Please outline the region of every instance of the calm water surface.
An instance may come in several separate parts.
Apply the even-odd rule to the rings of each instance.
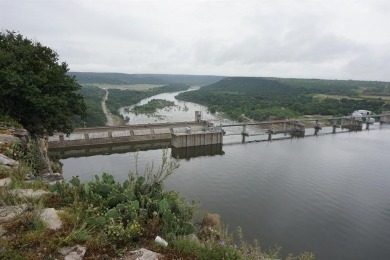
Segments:
[[[345,133],[279,141],[243,144],[232,144],[223,146],[224,155],[198,157],[181,161],[180,167],[165,183],[165,188],[177,190],[186,198],[200,200],[204,209],[221,214],[224,222],[230,226],[231,231],[240,225],[243,229],[245,236],[250,240],[257,238],[264,249],[277,244],[283,248],[283,253],[296,253],[306,250],[314,252],[318,259],[390,259],[390,173],[389,169],[390,155],[390,126],[375,125],[372,130],[355,133]],[[90,180],[92,175],[104,171],[111,172],[120,180],[126,179],[128,171],[135,169],[134,152],[123,154],[102,155],[83,158],[72,158],[64,160],[64,176],[68,179],[73,175],[78,175],[85,180]],[[153,161],[156,166],[161,159],[162,150],[139,152],[139,166],[144,165]]]
[[[301,252],[307,250],[315,253],[318,259],[390,259],[390,126],[380,126],[376,124],[370,130],[356,133],[343,133],[269,142],[256,142],[241,144],[240,136],[224,136],[223,155],[207,156],[181,160],[180,167],[165,183],[166,189],[174,189],[189,200],[194,199],[201,201],[203,209],[221,214],[224,222],[230,226],[230,231],[234,231],[237,226],[241,226],[248,240],[258,239],[263,249],[277,245],[282,246],[284,254]],[[135,169],[135,161],[134,152],[127,153],[63,159],[64,178],[69,179],[74,175],[79,175],[82,180],[91,180],[94,174],[105,172],[112,172],[119,182],[125,180],[129,171]],[[159,95],[139,102],[143,104],[153,98],[160,98],[174,101],[177,106],[157,111],[157,117],[123,113],[131,118],[130,123],[145,123],[194,120],[194,111],[202,111],[204,118],[217,124],[230,122],[216,115],[207,114],[207,109],[194,103],[177,101],[174,97],[177,93]],[[162,150],[139,151],[138,158],[138,167],[141,172],[147,163],[158,166],[162,155]],[[227,134],[241,133],[242,128],[227,128]],[[267,138],[265,136],[250,136],[247,141]],[[256,127],[248,128],[250,132],[259,132]],[[324,128],[320,133],[331,132],[331,128]]]

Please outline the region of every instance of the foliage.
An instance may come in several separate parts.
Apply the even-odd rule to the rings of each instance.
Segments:
[[[77,211],[81,212],[79,217],[84,220],[88,227],[93,228],[95,232],[102,232],[108,241],[120,243],[131,240],[135,241],[141,238],[144,234],[144,230],[148,228],[157,222],[158,226],[156,232],[168,239],[173,239],[179,235],[188,234],[194,232],[194,226],[192,220],[195,210],[194,205],[186,203],[175,191],[163,191],[163,180],[167,178],[178,166],[177,160],[168,160],[165,152],[162,163],[155,173],[153,166],[147,167],[146,171],[142,176],[136,172],[130,172],[128,180],[121,184],[115,181],[114,177],[108,173],[103,173],[102,177],[95,176],[94,181],[83,183],[75,176],[69,183],[58,183],[50,188],[61,197],[62,204],[67,204],[72,203],[78,207]],[[154,236],[157,234],[148,234]]]
[[[40,172],[43,168],[44,164],[41,159],[40,154],[39,148],[33,140],[29,140],[25,145],[19,140],[13,142],[12,144],[5,152],[6,155],[13,159],[21,162],[21,167],[25,166],[30,170],[33,175],[38,176]]]
[[[236,234],[236,239],[232,239],[234,234],[227,234],[227,229],[220,234],[220,239],[215,239],[203,241],[203,244],[186,238],[179,238],[172,243],[175,250],[192,259],[243,259],[247,260],[254,259],[281,259],[280,254],[280,248],[276,247],[276,248],[265,251],[261,249],[257,241],[252,244],[249,243],[244,240],[242,230],[238,226]],[[314,254],[306,252],[295,258],[291,255],[289,256],[291,260],[296,259],[314,260]]]
[[[101,103],[105,95],[105,90],[95,86],[87,85],[81,88],[78,93],[82,95],[85,101],[87,108],[86,112],[86,116],[83,120],[79,117],[73,117],[74,123],[76,127],[89,127],[104,126],[106,123],[106,117],[103,111]]]
[[[75,115],[83,117],[86,107],[81,95],[75,92],[80,88],[73,77],[67,75],[68,67],[65,62],[59,64],[58,59],[58,54],[48,47],[44,46],[40,43],[25,38],[21,35],[14,32],[7,31],[4,33],[0,31],[0,114],[8,116],[14,119],[30,132],[30,134],[39,136],[50,135],[57,130],[66,133],[70,133],[73,127],[71,118]]]
[[[214,84],[207,86],[195,91],[180,93],[176,98],[186,101],[190,101],[208,106],[210,112],[214,113],[217,111],[222,112],[231,118],[238,121],[244,121],[246,117],[258,121],[263,121],[268,120],[270,116],[280,119],[296,117],[306,114],[337,115],[348,115],[353,111],[359,109],[365,109],[370,110],[376,113],[380,113],[386,106],[383,100],[365,99],[350,99],[346,98],[340,99],[332,98],[332,95],[356,96],[361,85],[365,84],[365,82],[358,84],[345,81],[304,80],[286,79],[252,78],[235,77],[224,79]],[[329,95],[327,99],[315,99],[314,94],[320,94]],[[368,82],[365,86],[371,86]]]
[[[21,128],[22,126],[16,121],[7,115],[2,114],[2,112],[0,109],[0,126],[12,127]]]
[[[152,99],[152,100],[147,103],[148,104],[138,106],[134,106],[131,111],[137,114],[139,113],[142,114],[151,114],[155,113],[157,109],[161,109],[167,107],[174,106],[174,102],[160,99]]]

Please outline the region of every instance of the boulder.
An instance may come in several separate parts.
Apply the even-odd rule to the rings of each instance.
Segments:
[[[5,165],[11,167],[17,167],[19,164],[19,162],[7,157],[7,156],[4,155],[0,153],[0,164]]]
[[[0,187],[9,185],[11,182],[11,178],[7,177],[7,178],[0,179]]]
[[[160,254],[149,250],[144,248],[142,248],[137,250],[128,252],[126,255],[118,259],[121,260],[153,260],[164,259],[163,255]]]
[[[59,250],[59,253],[63,255],[65,260],[82,260],[86,252],[86,247],[85,247],[78,245],[74,245],[76,246],[68,247],[64,247]]]
[[[58,215],[56,210],[53,208],[46,208],[41,212],[40,217],[45,226],[49,229],[54,230],[60,229],[62,226],[62,222]]]

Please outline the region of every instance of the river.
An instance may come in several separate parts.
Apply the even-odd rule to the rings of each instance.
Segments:
[[[277,245],[282,247],[283,254],[310,251],[314,253],[318,259],[390,259],[390,173],[389,168],[390,154],[390,126],[375,124],[368,131],[322,135],[296,139],[291,139],[268,142],[253,142],[242,144],[239,136],[229,136],[222,147],[223,153],[212,156],[200,156],[181,160],[179,169],[165,181],[165,189],[173,189],[189,200],[199,200],[203,209],[221,214],[224,223],[229,225],[229,230],[234,231],[237,226],[241,226],[248,241],[258,239],[263,249]],[[125,180],[129,171],[135,169],[135,157],[133,152],[118,154],[100,155],[62,160],[65,179],[69,180],[74,174],[85,180],[91,180],[93,175],[106,171],[113,173],[119,182]],[[138,152],[138,167],[140,171],[147,164],[153,162],[156,167],[161,160],[162,150],[151,150]],[[181,116],[177,121],[193,120],[193,109],[201,111],[216,122],[223,119],[205,113],[205,108],[186,102],[188,117]],[[173,109],[180,109],[176,107],[167,112],[166,116],[151,120],[161,120],[175,115]],[[130,121],[133,123],[138,120],[133,114]],[[170,97],[175,94],[161,94],[160,98],[166,95]]]

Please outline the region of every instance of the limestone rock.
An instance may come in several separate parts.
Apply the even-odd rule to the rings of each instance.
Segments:
[[[55,184],[58,180],[58,182],[63,182],[63,178],[64,179],[61,173],[46,173],[42,175],[42,180],[47,183],[51,185]],[[32,177],[24,182],[31,183],[32,183],[36,181],[36,178],[34,176],[30,176]]]
[[[59,250],[59,254],[60,252],[64,257],[65,260],[82,260],[86,252],[86,247],[85,247],[78,245],[74,245],[76,246],[68,247],[64,247]]]
[[[137,250],[128,252],[124,257],[120,258],[120,260],[153,260],[164,259],[163,255],[160,254],[149,250],[144,248],[142,248]]]
[[[11,178],[7,177],[7,178],[0,179],[0,187],[9,185],[11,182]]]
[[[42,196],[46,194],[50,194],[50,192],[42,190],[35,190],[35,191],[32,189],[14,189],[10,191],[12,194],[17,196],[24,197],[36,198]]]
[[[6,222],[13,219],[27,209],[27,205],[25,204],[20,204],[22,205],[14,206],[4,206],[0,207],[0,223]]]
[[[0,134],[0,143],[8,144],[12,144],[13,142],[20,141],[20,139],[19,138],[12,135],[6,134]]]
[[[57,181],[62,182],[64,178],[63,177],[61,173],[46,173],[48,174],[43,174],[43,176],[42,176],[45,182],[49,183],[50,184],[55,184]]]
[[[62,226],[62,222],[59,217],[56,210],[53,208],[46,208],[41,212],[40,217],[42,221],[48,229],[55,230],[60,229]]]
[[[2,135],[7,136],[9,135],[14,136],[20,138],[24,138],[28,136],[28,131],[22,128],[9,127],[5,126],[0,126],[0,136]],[[1,141],[1,137],[0,139]]]
[[[7,157],[8,156],[6,156],[2,154],[0,154],[0,164],[12,167],[17,167],[19,164],[19,162]]]

